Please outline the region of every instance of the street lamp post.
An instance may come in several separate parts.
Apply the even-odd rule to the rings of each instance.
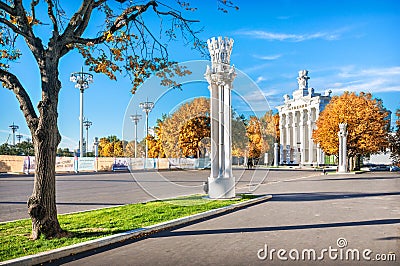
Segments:
[[[89,140],[88,135],[88,131],[92,124],[92,122],[87,119],[83,122],[84,127],[85,125],[86,131],[86,141],[85,150],[85,154],[87,154],[87,149],[89,144],[88,142]]]
[[[146,114],[146,136],[145,145],[146,143],[145,152],[145,167],[146,169],[146,165],[148,156],[148,141],[147,139],[149,127],[148,122],[148,115],[151,111],[154,106],[154,103],[152,102],[147,101],[145,102],[141,102],[139,105],[139,106]]]
[[[297,151],[297,157],[299,165],[299,168],[303,167],[302,166],[301,159],[302,161],[301,156],[301,143],[299,142],[297,142],[297,148],[298,146]]]
[[[15,144],[15,133],[19,128],[19,126],[14,124],[14,121],[13,124],[9,126],[11,128],[13,136],[13,147]]]
[[[18,140],[18,143],[20,143],[22,138],[23,138],[23,135],[19,134],[16,135],[16,136]]]
[[[94,140],[93,144],[94,154],[96,162],[95,172],[96,171],[97,173],[98,169],[98,146],[99,144],[98,137],[95,137]]]
[[[138,115],[137,112],[135,115],[131,115],[130,117],[132,121],[133,123],[134,121],[135,127],[135,150],[134,157],[137,158],[137,125],[139,121],[142,117],[142,115]]]
[[[79,117],[80,123],[80,156],[82,159],[83,155],[83,94],[85,89],[89,88],[89,84],[94,82],[93,81],[93,76],[92,74],[83,72],[83,66],[81,70],[82,71],[78,72],[71,73],[70,80],[72,82],[76,83],[75,88],[79,89],[80,91],[80,119]]]

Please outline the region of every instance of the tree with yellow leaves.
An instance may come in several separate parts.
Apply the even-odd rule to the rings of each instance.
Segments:
[[[319,117],[316,123],[317,128],[313,133],[313,139],[322,149],[328,155],[337,155],[339,147],[338,130],[339,132],[339,123],[347,123],[347,129],[348,133],[347,140],[347,150],[351,165],[355,158],[358,162],[361,156],[379,152],[388,145],[387,138],[388,121],[387,120],[388,112],[384,109],[381,101],[372,98],[372,94],[362,92],[358,95],[355,93],[346,92],[340,96],[334,96]]]
[[[135,155],[135,140],[134,140],[127,143],[124,150],[124,156],[133,158]],[[145,147],[145,143],[143,142],[140,142],[136,143],[137,154],[138,158],[143,157],[145,153],[144,154]]]
[[[248,140],[248,156],[251,158],[259,158],[263,156],[263,154],[270,151],[276,138],[275,125],[275,121],[274,116],[271,111],[267,111],[261,118],[254,117],[256,116],[251,116],[247,124],[246,128]]]
[[[163,115],[162,119],[158,119],[156,127],[154,128],[155,134],[155,136],[149,135],[147,136],[148,146],[148,157],[151,158],[166,158],[165,153],[162,144],[161,139],[161,135],[163,128],[162,122],[166,117],[167,116]]]
[[[197,117],[208,117],[210,105],[209,100],[203,97],[199,97],[189,102],[183,104],[172,114],[168,116],[164,117],[160,125],[159,136],[158,136],[165,154],[169,158],[178,158],[182,155],[180,145],[178,145],[181,128],[185,126],[188,122]]]
[[[116,136],[112,135],[111,136],[100,138],[99,143],[98,150],[99,148],[99,156],[102,157],[123,157],[124,155],[124,141],[119,140]]]
[[[263,131],[262,121],[256,117],[255,116],[251,116],[249,120],[246,128],[248,140],[248,154],[249,158],[260,158],[263,153],[268,150],[268,143],[264,140],[263,135]]]
[[[181,150],[183,157],[194,157],[199,158],[204,155],[201,151],[199,146],[201,141],[205,138],[209,138],[211,133],[210,132],[211,127],[210,122],[210,118],[207,116],[199,116],[193,118],[189,120],[180,128],[179,137],[179,146]]]
[[[273,115],[273,120],[275,128],[275,139],[274,143],[279,143],[280,141],[280,135],[279,122],[280,120],[279,113],[275,113],[277,114]]]

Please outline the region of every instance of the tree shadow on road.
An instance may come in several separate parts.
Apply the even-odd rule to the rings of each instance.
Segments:
[[[361,198],[370,197],[374,197],[391,196],[400,195],[400,192],[388,192],[366,193],[355,193],[345,192],[341,193],[323,192],[316,193],[293,193],[273,194],[271,201],[286,201],[290,202],[303,201],[322,201],[327,200],[346,199]]]
[[[323,228],[346,227],[364,226],[377,225],[400,224],[400,219],[381,219],[379,220],[373,220],[357,221],[347,222],[327,223],[313,224],[293,225],[281,226],[259,227],[240,228],[218,229],[197,230],[183,231],[174,231],[164,232],[151,236],[151,238],[168,237],[184,236],[197,235],[206,235],[225,234],[250,233],[259,232],[282,231],[298,230],[319,229]]]
[[[400,179],[400,176],[396,175],[390,176],[376,176],[360,177],[356,175],[357,176],[351,177],[341,178],[333,178],[335,177],[322,179],[314,180],[310,180],[313,181],[352,181],[371,180],[387,180],[396,179]]]

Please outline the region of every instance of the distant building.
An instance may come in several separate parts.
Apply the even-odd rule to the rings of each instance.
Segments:
[[[317,165],[324,164],[324,154],[320,148],[312,141],[312,131],[316,128],[315,123],[318,118],[320,113],[331,100],[331,91],[327,90],[323,95],[320,93],[315,93],[313,88],[308,88],[308,81],[309,79],[307,70],[300,70],[298,78],[298,89],[293,92],[292,99],[288,94],[284,95],[284,104],[277,107],[279,113],[280,121],[279,125],[280,129],[280,164],[288,164]]]

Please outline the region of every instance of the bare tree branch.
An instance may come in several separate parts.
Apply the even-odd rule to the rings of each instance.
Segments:
[[[72,16],[69,22],[67,27],[62,35],[62,39],[66,38],[67,39],[72,38],[74,33],[75,29],[81,24],[88,7],[94,3],[94,1],[92,0],[85,0],[81,2],[83,3],[82,4],[78,11]],[[88,19],[90,18],[85,18]]]
[[[46,0],[47,4],[48,4],[48,8],[47,12],[49,16],[49,17],[53,24],[53,36],[58,36],[59,34],[58,26],[56,17],[55,16],[53,9],[54,7],[52,0]]]
[[[38,119],[37,115],[30,98],[28,94],[22,85],[19,80],[15,75],[4,70],[0,68],[0,80],[3,84],[3,86],[13,91],[17,98],[20,104],[20,107],[24,115],[29,127],[31,131],[36,129],[38,123]]]
[[[0,23],[3,23],[4,24],[11,29],[14,33],[19,34],[25,37],[25,38],[29,38],[29,34],[28,36],[25,32],[22,31],[16,26],[9,21],[3,18],[0,18]]]
[[[15,10],[11,7],[5,3],[4,2],[0,2],[0,10],[3,10],[9,14],[15,16]]]
[[[157,5],[156,1],[151,1],[144,5],[139,5],[131,7],[125,10],[121,15],[117,17],[115,21],[108,31],[112,34],[127,25],[131,21],[135,20],[138,16],[147,11],[150,6]],[[102,43],[106,40],[106,36],[102,35],[98,37],[94,38],[79,38],[80,34],[80,30],[76,35],[72,36],[68,36],[71,38],[67,38],[69,41],[69,43],[76,43],[85,44],[89,42],[96,44]],[[90,17],[90,15],[84,17],[84,12],[81,10],[76,13],[73,17],[81,17],[80,24],[87,24]],[[86,11],[89,6],[85,6]],[[67,29],[64,34],[68,34]],[[71,18],[70,25],[73,20]],[[83,31],[86,28],[82,28]],[[90,0],[86,2],[91,2]]]
[[[38,62],[42,61],[43,53],[44,48],[41,39],[37,38],[33,32],[32,26],[29,21],[26,15],[26,11],[22,3],[22,0],[14,0],[14,15],[17,20],[18,27],[14,25],[10,26],[11,21],[7,25],[16,33],[22,35],[25,39],[27,44]],[[5,23],[5,21],[4,20],[1,22]]]
[[[157,9],[158,5],[153,5],[153,11],[160,15],[168,16],[168,15],[179,19],[179,20],[187,22],[201,22],[198,20],[190,20],[183,18],[183,17],[180,13],[173,11],[164,12],[160,11]],[[166,6],[165,4],[164,6]]]
[[[39,0],[32,0],[31,5],[31,11],[33,19],[34,22],[36,20],[36,16],[35,7],[39,4]]]
[[[88,25],[91,15],[92,11],[93,11],[94,7],[93,5],[89,5],[85,12],[83,13],[83,17],[82,21],[79,25],[74,32],[74,35],[77,36],[81,36],[86,29]]]

